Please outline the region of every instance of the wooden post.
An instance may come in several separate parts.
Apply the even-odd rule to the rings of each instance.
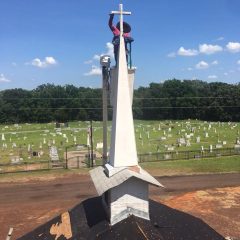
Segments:
[[[66,158],[66,169],[68,169],[68,148],[66,146],[66,152],[65,150]]]

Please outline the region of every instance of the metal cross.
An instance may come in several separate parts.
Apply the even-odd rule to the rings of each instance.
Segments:
[[[124,12],[123,9],[123,4],[119,4],[119,11],[112,11],[111,14],[120,15],[120,32],[122,36],[123,33],[123,15],[131,15],[131,12]]]

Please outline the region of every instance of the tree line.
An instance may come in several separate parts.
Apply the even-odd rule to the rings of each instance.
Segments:
[[[151,120],[178,119],[195,119],[211,121],[240,121],[240,83],[235,85],[219,82],[209,83],[198,80],[185,80],[181,81],[176,79],[168,80],[162,83],[152,83],[145,87],[140,87],[134,91],[133,112],[135,119]],[[0,91],[0,123],[9,123],[36,122],[40,123],[56,121],[63,122],[78,120],[84,121],[89,120],[102,120],[102,93],[101,89],[96,89],[80,87],[69,85],[62,86],[50,84],[43,84],[32,90],[16,89],[11,89]],[[109,117],[111,120],[111,108],[109,105]]]

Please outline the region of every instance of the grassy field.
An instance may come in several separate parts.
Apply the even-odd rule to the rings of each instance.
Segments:
[[[186,175],[198,174],[219,173],[223,173],[236,172],[240,173],[240,159],[239,156],[229,157],[209,159],[193,160],[188,160],[166,161],[146,163],[142,163],[141,166],[153,175],[156,176]],[[88,174],[90,169],[88,168],[80,168],[82,169],[68,170],[64,169],[52,171],[42,171],[32,172],[18,173],[4,174],[0,174],[0,182],[21,182],[32,180],[39,180],[43,181],[47,180],[66,176],[70,175],[81,174]]]
[[[173,148],[176,151],[201,150],[201,147],[208,149],[211,144],[214,150],[217,144],[221,144],[223,148],[234,147],[237,139],[240,135],[240,123],[224,123],[216,122],[214,123],[190,120],[180,121],[143,121],[135,120],[135,133],[138,153],[161,152],[168,151],[169,148]],[[49,159],[49,146],[53,145],[57,146],[61,158],[63,158],[64,152],[67,146],[78,144],[87,144],[87,130],[89,126],[89,122],[70,122],[68,128],[62,127],[59,131],[55,127],[55,123],[41,124],[31,124],[7,125],[0,125],[0,163],[9,163],[14,156],[19,156],[25,161],[45,160]],[[93,122],[94,133],[93,131],[94,147],[95,149],[97,144],[102,142],[102,122]],[[183,138],[191,144],[188,146],[178,146],[177,140]],[[32,157],[30,152],[34,151],[38,152],[42,151],[42,157]],[[109,136],[108,141],[110,138],[111,124],[109,121]],[[197,143],[197,137],[200,137],[200,143]],[[74,147],[69,150],[77,149]],[[97,151],[101,152],[101,148]]]
[[[170,161],[166,161],[142,163],[142,167],[148,170],[154,174],[155,175],[181,174],[185,174],[208,173],[217,173],[236,172],[240,172],[240,157],[238,156],[231,156],[233,157],[212,158],[197,160],[184,160]]]

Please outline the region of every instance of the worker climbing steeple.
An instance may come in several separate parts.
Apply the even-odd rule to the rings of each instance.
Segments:
[[[119,46],[120,42],[120,38],[121,30],[120,31],[121,25],[119,21],[116,25],[116,26],[113,24],[114,14],[120,14],[116,12],[111,12],[110,15],[109,22],[108,24],[114,36],[112,41],[114,48],[114,55],[116,63],[117,65]],[[122,30],[122,35],[124,38],[126,54],[128,66],[131,68],[132,67],[131,48],[131,44],[134,40],[131,36],[131,27],[127,22],[123,22],[122,24],[123,29]]]

